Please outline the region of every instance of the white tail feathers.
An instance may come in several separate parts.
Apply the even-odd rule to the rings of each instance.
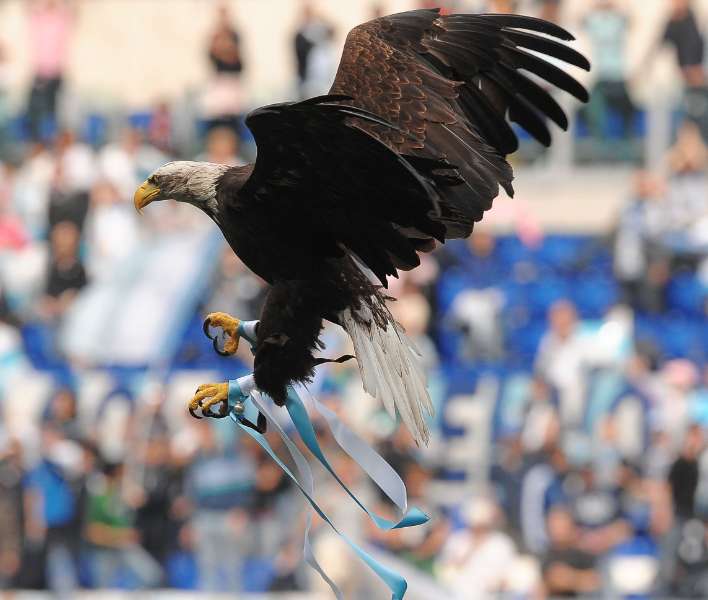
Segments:
[[[418,351],[397,323],[391,318],[387,321],[385,329],[377,325],[370,307],[363,305],[356,310],[356,319],[349,308],[340,313],[341,323],[352,340],[365,391],[382,402],[389,414],[395,419],[396,411],[419,445],[428,443],[430,436],[423,411],[432,416],[434,410],[427,389],[427,379],[420,361]]]

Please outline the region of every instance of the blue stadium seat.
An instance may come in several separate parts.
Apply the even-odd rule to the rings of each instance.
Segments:
[[[10,119],[7,125],[7,134],[9,138],[21,142],[26,142],[29,138],[29,128],[26,116],[24,115],[19,115]]]
[[[83,126],[82,136],[86,143],[97,147],[104,143],[107,137],[108,125],[108,119],[103,115],[95,113],[87,116]]]
[[[706,298],[706,289],[694,275],[690,274],[681,274],[674,277],[667,288],[667,299],[670,309],[677,311],[687,316],[704,316],[706,312],[705,310]]]
[[[531,368],[540,342],[546,330],[546,324],[545,319],[534,319],[529,322],[517,328],[508,329],[506,333],[507,344],[506,345],[513,365],[522,368]]]
[[[515,235],[508,235],[497,238],[495,251],[501,261],[510,267],[517,263],[531,258],[532,251],[524,245],[522,241]]]
[[[706,342],[705,337],[707,330],[704,320],[688,319],[673,315],[657,316],[640,315],[635,318],[635,338],[641,342],[649,342],[658,348],[666,359],[685,358],[700,362],[706,358]]]
[[[528,290],[528,299],[531,312],[537,316],[545,316],[552,305],[556,302],[562,299],[568,299],[571,295],[571,287],[566,279],[558,278],[545,277],[530,284]]]
[[[141,112],[136,112],[129,115],[128,120],[132,128],[138,129],[143,131],[147,131],[150,127],[153,117],[153,113],[149,111],[139,111]]]
[[[590,133],[587,121],[580,115],[578,119],[576,120],[574,130],[576,140],[577,139],[585,139],[589,137]]]
[[[462,292],[472,287],[472,283],[466,273],[461,269],[452,269],[445,273],[439,280],[437,284],[437,295],[438,307],[441,313],[446,313],[450,308],[456,297]]]
[[[243,572],[243,579],[244,591],[248,593],[260,593],[267,592],[276,574],[276,571],[272,560],[265,558],[250,558],[245,561]]]
[[[598,369],[589,375],[587,385],[586,405],[584,418],[586,430],[592,434],[598,421],[611,412],[614,408],[617,400],[626,390],[626,382],[622,373],[612,369]]]
[[[600,318],[606,313],[608,309],[618,301],[619,293],[617,285],[612,278],[593,273],[579,274],[573,281],[571,287],[571,298],[583,318]]]
[[[500,387],[499,397],[495,409],[493,434],[495,439],[501,439],[511,434],[516,433],[521,430],[530,392],[531,378],[527,373],[517,373],[504,378]]]
[[[552,235],[546,237],[543,243],[537,253],[537,259],[546,264],[557,269],[565,268],[574,264],[578,259],[583,248],[588,242],[587,238],[583,236],[574,236]]]
[[[198,584],[198,576],[196,562],[192,554],[185,552],[176,552],[167,559],[166,564],[166,578],[169,586],[177,589],[190,590],[196,589]]]

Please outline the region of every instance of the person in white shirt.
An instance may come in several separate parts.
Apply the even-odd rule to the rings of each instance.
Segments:
[[[513,540],[498,528],[499,516],[499,508],[495,502],[485,497],[478,497],[467,503],[461,511],[467,527],[450,535],[437,561],[436,571],[440,580],[458,597],[470,600],[487,598],[505,589],[509,567],[517,555]]]
[[[584,410],[586,347],[579,333],[577,310],[569,300],[560,300],[552,305],[548,314],[549,329],[542,338],[536,358],[536,372],[558,389],[559,394],[561,419],[564,425],[575,426],[580,424],[584,415]]]

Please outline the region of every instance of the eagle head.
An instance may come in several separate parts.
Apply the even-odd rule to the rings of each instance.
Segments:
[[[216,220],[218,211],[217,192],[217,186],[221,178],[229,168],[228,166],[206,162],[176,161],[165,164],[153,172],[138,188],[135,193],[134,202],[136,209],[140,211],[149,204],[155,201],[171,199],[176,201],[189,203],[201,209],[211,217]]]

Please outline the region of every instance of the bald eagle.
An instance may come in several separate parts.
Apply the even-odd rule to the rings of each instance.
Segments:
[[[195,162],[172,162],[156,170],[136,192],[134,205],[139,209],[156,200],[173,199],[200,207],[219,227],[232,249],[249,268],[271,285],[256,332],[254,375],[257,387],[283,406],[289,384],[306,381],[312,376],[323,319],[341,325],[351,338],[366,392],[378,398],[393,416],[397,412],[418,443],[427,443],[429,436],[424,413],[433,411],[416,351],[386,308],[387,277],[419,266],[419,255],[450,239],[467,238],[502,188],[512,196],[512,170],[505,157],[517,149],[518,139],[509,121],[515,122],[546,146],[550,145],[549,120],[566,130],[569,120],[548,88],[555,86],[584,102],[589,98],[583,86],[556,65],[558,60],[587,70],[591,66],[581,54],[557,40],[571,41],[573,36],[555,24],[527,16],[458,14],[442,16],[438,10],[417,10],[375,19],[351,30],[330,94],[299,102],[272,105],[255,110],[245,119],[259,149],[255,164],[237,167]],[[226,384],[203,385],[189,405],[204,412],[226,399]],[[238,342],[238,320],[221,313],[208,317],[206,324],[224,328],[230,339],[224,350],[234,352]]]

